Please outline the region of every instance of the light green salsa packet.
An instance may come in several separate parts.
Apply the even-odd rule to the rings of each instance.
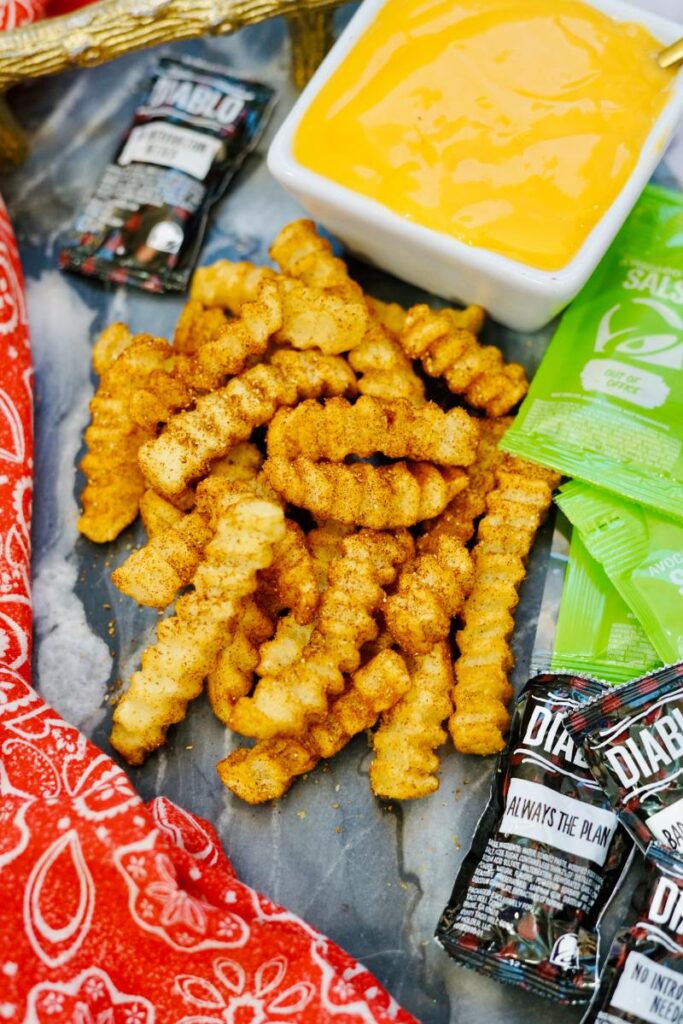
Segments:
[[[601,566],[625,602],[635,614],[656,652],[666,665],[683,659],[683,524],[616,496],[578,481],[572,481],[561,488],[555,500],[581,537],[589,553]]]
[[[622,683],[645,674],[662,664],[635,615],[624,601],[600,565],[588,552],[578,531],[573,529],[560,606],[551,664],[553,671],[585,673],[611,683]]]
[[[564,315],[512,427],[506,433],[501,448],[625,496],[676,517],[683,517],[683,195],[649,185],[586,286]]]

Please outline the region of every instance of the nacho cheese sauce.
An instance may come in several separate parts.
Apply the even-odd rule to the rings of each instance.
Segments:
[[[634,167],[644,141],[669,94],[675,73],[658,68],[655,58],[661,46],[642,26],[616,21],[576,0],[389,0],[312,102],[296,131],[293,155],[307,168],[375,200],[408,220],[541,269],[556,270],[567,264],[619,192]]]

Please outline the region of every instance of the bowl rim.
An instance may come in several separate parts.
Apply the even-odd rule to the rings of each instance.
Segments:
[[[380,202],[305,167],[294,156],[293,139],[300,122],[317,92],[341,63],[379,11],[389,0],[364,0],[291,109],[270,145],[267,159],[269,170],[280,183],[296,194],[307,195],[339,210],[347,210],[357,220],[364,221],[393,236],[398,235],[447,261],[466,262],[474,269],[506,282],[513,278],[527,286],[564,292],[580,287],[598,263],[636,202],[660,160],[683,114],[683,65],[676,74],[671,94],[644,141],[638,158],[628,178],[572,257],[563,267],[549,270],[539,268],[480,246],[469,244],[451,235],[406,219]],[[666,46],[680,36],[682,24],[621,0],[580,0],[584,4],[618,20],[641,24]]]

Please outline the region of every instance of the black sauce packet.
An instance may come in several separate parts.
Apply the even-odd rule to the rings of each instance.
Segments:
[[[661,669],[634,681],[612,688],[608,693],[568,716],[567,729],[583,750],[592,772],[623,822],[643,850],[653,841],[683,853],[683,663]]]
[[[541,674],[530,680],[516,703],[507,748],[500,754],[494,775],[490,799],[476,829],[473,844],[458,873],[452,895],[437,927],[436,939],[456,961],[491,977],[563,1003],[588,1003],[595,989],[597,972],[598,922],[627,864],[633,846],[592,775],[582,754],[564,728],[565,715],[606,691],[606,685],[597,681],[566,674]]]
[[[257,143],[274,104],[274,90],[265,84],[238,78],[218,67],[194,60],[161,57],[153,73],[142,102],[112,162],[106,168],[94,192],[64,240],[59,259],[61,268],[120,284],[127,284],[155,292],[185,290],[196,262],[212,205],[220,198],[243,161]]]
[[[681,1024],[683,1020],[683,859],[672,851],[651,843],[646,852],[645,873],[633,895],[634,924],[618,930],[608,954],[600,979],[599,987],[581,1024],[641,1024]]]

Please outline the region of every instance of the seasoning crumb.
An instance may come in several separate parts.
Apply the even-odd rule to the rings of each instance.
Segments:
[[[332,804],[332,808],[336,810],[341,808],[339,807],[341,807],[340,803],[336,802]]]
[[[339,834],[341,834],[342,830],[342,826],[338,826],[335,828],[335,832]]]
[[[336,784],[334,788],[335,790],[335,792],[339,792],[341,787],[340,788],[340,784]]]
[[[186,750],[191,750],[193,749],[193,745],[191,744],[187,745],[185,747]]]
[[[453,835],[452,838],[454,844],[456,848],[457,849],[461,849],[461,844],[458,837],[455,835]]]
[[[302,811],[297,812],[297,817],[303,820],[306,816],[306,811],[304,810],[300,810]]]

